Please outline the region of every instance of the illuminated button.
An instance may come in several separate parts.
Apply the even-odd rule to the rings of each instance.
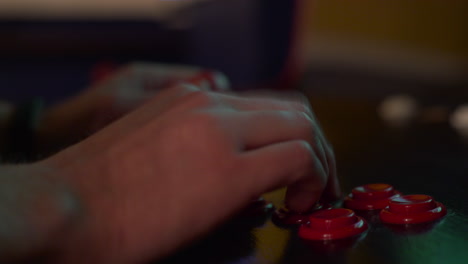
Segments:
[[[407,195],[393,198],[389,202],[388,206],[380,212],[380,217],[383,222],[390,224],[414,224],[434,221],[441,218],[446,215],[446,207],[440,203],[435,201],[431,196],[419,194],[415,195]]]
[[[300,226],[299,231],[299,236],[304,239],[315,240],[332,240],[352,237],[360,234],[367,230],[368,228],[367,222],[360,217],[358,217],[352,210],[341,208],[336,209],[322,210],[312,214],[309,217],[308,223]]]
[[[388,205],[389,199],[394,198],[400,196],[400,193],[397,191],[389,184],[378,183],[376,184],[369,184],[357,187],[353,189],[351,193],[345,198],[344,202],[344,206],[353,210],[376,210],[385,208]]]
[[[381,104],[377,110],[379,115],[385,122],[387,124],[391,126],[400,127],[407,125],[416,117],[418,113],[420,108],[418,102],[411,96],[404,94],[387,97]]]

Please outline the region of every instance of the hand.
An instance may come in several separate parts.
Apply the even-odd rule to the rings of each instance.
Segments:
[[[80,94],[50,108],[44,114],[38,130],[38,137],[39,149],[43,152],[52,152],[78,142],[106,126],[151,98],[158,92],[179,82],[193,82],[202,89],[209,90],[225,90],[229,88],[227,80],[222,73],[206,71],[193,67],[138,63],[123,67],[104,79],[92,85]]]
[[[180,86],[162,91],[143,106],[83,141],[42,162],[41,165],[57,172],[57,181],[64,182],[73,189],[81,203],[81,215],[66,240],[58,246],[62,254],[57,257],[59,263],[137,263],[164,256],[177,248],[212,229],[262,193],[284,186],[290,186],[287,196],[287,203],[292,210],[303,211],[311,207],[321,196],[324,189],[336,196],[339,191],[335,171],[334,157],[330,147],[319,128],[309,106],[303,100],[271,98],[267,96],[255,97],[202,91],[195,86]]]

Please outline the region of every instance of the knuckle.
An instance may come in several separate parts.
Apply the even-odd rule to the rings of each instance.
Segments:
[[[289,111],[286,113],[288,113],[290,120],[298,130],[299,131],[302,138],[310,142],[314,142],[318,139],[319,135],[317,132],[316,127],[314,123],[311,118],[307,115],[307,113],[300,111]]]
[[[200,108],[207,107],[211,106],[214,102],[214,100],[213,95],[208,92],[199,90],[197,90],[191,92],[185,96],[185,103],[186,103],[193,106],[194,107]],[[191,88],[186,88],[189,89]]]
[[[184,150],[191,149],[197,149],[200,151],[201,155],[207,157],[206,154],[212,152],[219,151],[220,146],[219,127],[219,121],[214,115],[196,112],[180,118],[170,126],[165,129],[163,137],[172,139],[171,148]]]
[[[211,128],[217,126],[219,122],[219,119],[214,115],[210,113],[202,112],[203,113],[198,113],[193,115],[191,119],[193,119],[191,121],[194,125],[205,128]]]
[[[293,102],[292,104],[295,110],[296,109],[298,111],[305,113],[310,116],[311,111],[309,107],[303,103],[299,102]]]
[[[220,120],[214,115],[210,113],[206,112],[197,112],[183,118],[184,119],[179,122],[180,126],[184,127],[186,131],[189,131],[191,135],[199,138],[212,137],[214,133],[218,131]]]
[[[314,160],[313,155],[314,157],[314,152],[310,144],[306,141],[299,140],[295,142],[295,146],[294,147],[296,151],[295,152],[297,153],[297,157],[301,162],[301,164],[306,165],[307,165],[311,164]]]
[[[308,98],[304,93],[296,91],[297,92],[293,92],[293,94],[295,101],[302,104],[303,105],[308,106],[309,104],[309,100]]]
[[[304,129],[310,132],[315,133],[315,125],[313,121],[307,113],[302,111],[297,111],[296,110],[295,115],[297,122],[301,122],[300,123]]]
[[[172,85],[174,86],[170,86],[168,89],[172,91],[174,94],[183,96],[187,97],[193,92],[200,90],[195,87],[191,85]]]

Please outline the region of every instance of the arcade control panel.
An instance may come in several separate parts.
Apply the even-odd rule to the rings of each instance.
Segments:
[[[325,204],[316,205],[310,212],[304,213],[296,213],[291,211],[286,208],[281,208],[275,211],[272,218],[273,222],[281,227],[285,227],[298,226],[298,234],[302,239],[316,241],[327,241],[345,239],[352,239],[359,240],[363,238],[368,230],[375,222],[380,222],[389,228],[393,230],[413,232],[422,228],[425,230],[430,226],[435,224],[447,214],[447,210],[443,204],[435,200],[430,196],[422,194],[412,194],[406,195],[396,190],[392,185],[380,183],[376,183],[355,187],[352,191],[344,200],[343,205],[344,208],[334,208],[330,204],[324,205]]]

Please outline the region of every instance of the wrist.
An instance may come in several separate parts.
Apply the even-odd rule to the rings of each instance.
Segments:
[[[61,182],[56,180],[54,171],[38,163],[18,166],[6,166],[0,168],[3,183],[0,187],[0,193],[5,196],[0,202],[0,216],[4,228],[0,233],[0,252],[8,252],[0,255],[0,260],[17,260],[25,258],[43,257],[56,251],[61,243],[75,224],[74,220],[79,213],[79,208],[77,200],[71,191]]]
[[[75,214],[75,218],[65,234],[59,241],[50,259],[51,263],[122,263],[122,258],[114,259],[113,256],[117,252],[121,253],[120,240],[120,234],[115,232],[119,227],[123,226],[119,221],[115,212],[114,199],[110,199],[109,193],[109,186],[103,185],[101,180],[106,178],[103,164],[96,163],[91,165],[89,160],[83,160],[91,156],[81,150],[81,143],[74,145],[42,162],[49,168],[54,168],[54,171],[60,172],[60,180],[64,182],[73,189],[75,196],[79,202],[78,214]],[[76,159],[77,156],[87,157],[82,159]]]

